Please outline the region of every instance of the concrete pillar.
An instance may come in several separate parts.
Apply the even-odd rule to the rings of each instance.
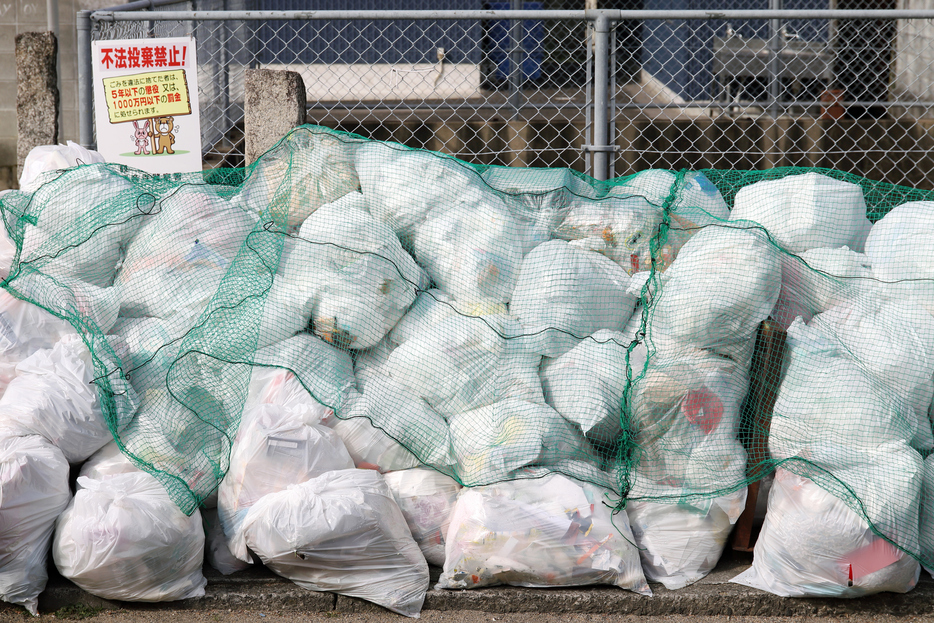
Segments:
[[[58,140],[59,94],[57,83],[57,38],[50,32],[28,32],[17,35],[15,41],[15,53],[17,72],[17,102],[16,106],[17,128],[17,178],[21,175],[24,161],[29,152],[36,146],[56,144]]]
[[[529,145],[531,141],[531,128],[527,121],[510,121],[507,125],[507,141],[510,153],[508,166],[527,166],[531,159],[532,155],[529,150]]]
[[[250,69],[245,72],[245,158],[247,166],[272,147],[286,134],[294,128],[305,123],[306,113],[306,95],[305,86],[300,75],[296,72],[261,69]]]

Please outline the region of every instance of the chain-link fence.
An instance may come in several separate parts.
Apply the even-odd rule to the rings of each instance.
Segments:
[[[483,2],[464,0],[424,0],[381,2],[379,12],[362,0],[316,2],[315,11],[299,11],[296,0],[198,0],[161,6],[152,11],[97,11],[90,15],[91,39],[108,39],[193,34],[197,41],[205,166],[240,166],[243,162],[243,74],[247,68],[288,69],[302,74],[307,92],[308,122],[453,154],[468,161],[492,164],[573,168],[604,179],[648,168],[756,169],[786,165],[832,167],[879,180],[934,189],[931,124],[934,120],[934,11],[914,11],[865,0],[829,11],[829,0],[786,0],[785,9],[775,0],[753,10],[688,10],[696,3],[667,0],[618,3],[611,9],[569,10],[567,0]],[[90,104],[81,112],[90,125]]]

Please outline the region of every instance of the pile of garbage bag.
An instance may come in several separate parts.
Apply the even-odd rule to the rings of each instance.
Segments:
[[[934,194],[885,185],[826,169],[781,169],[756,172],[651,170],[602,183],[568,170],[492,167],[312,126],[302,126],[240,173],[154,176],[109,163],[72,145],[43,147],[29,158],[20,189],[1,193],[0,291],[0,598],[35,611],[50,559],[64,577],[102,599],[153,602],[203,596],[205,562],[226,575],[259,563],[306,588],[363,598],[406,616],[418,616],[429,587],[429,564],[441,568],[438,589],[467,589],[500,584],[537,587],[606,584],[649,596],[653,581],[675,590],[703,578],[718,563],[736,521],[758,501],[746,497],[750,482],[775,474],[752,566],[734,581],[782,595],[849,597],[914,588],[923,567],[934,571],[934,263],[926,245],[934,218]],[[783,345],[766,358],[762,325],[778,326]]]

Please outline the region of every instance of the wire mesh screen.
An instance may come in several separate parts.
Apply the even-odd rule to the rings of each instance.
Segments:
[[[883,181],[933,189],[930,131],[934,21],[922,19],[864,19],[857,14],[860,9],[890,8],[884,2],[852,1],[842,8],[854,9],[854,19],[803,19],[794,11],[830,8],[824,0],[787,0],[781,19],[678,19],[680,10],[706,7],[676,0],[616,1],[610,9],[672,10],[671,19],[639,18],[637,12],[611,22],[608,58],[595,58],[593,21],[579,11],[554,19],[555,9],[573,9],[564,1],[481,2],[477,0],[445,0],[431,9],[474,11],[475,19],[210,20],[160,21],[144,11],[136,22],[96,22],[95,39],[195,34],[198,45],[200,99],[205,167],[243,165],[243,75],[247,68],[287,69],[301,73],[307,90],[308,122],[379,139],[445,152],[474,163],[571,168],[593,174],[592,151],[609,152],[607,177],[623,176],[648,168],[708,168],[759,169],[780,166],[813,166],[833,168]],[[165,6],[203,10],[294,9],[287,0],[214,0]],[[608,145],[594,145],[593,112],[607,106],[610,113]],[[594,100],[594,66],[609,65],[607,102]],[[542,13],[543,19],[504,20],[496,11],[518,7]],[[360,0],[315,8],[368,10],[378,8]],[[428,7],[399,0],[387,8],[416,10]],[[766,9],[765,0],[735,9]]]

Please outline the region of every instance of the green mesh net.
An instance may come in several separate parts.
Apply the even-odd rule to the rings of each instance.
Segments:
[[[89,165],[47,175],[34,193],[12,192],[0,197],[5,225],[18,250],[5,289],[71,323],[91,350],[103,413],[120,449],[159,480],[188,514],[215,492],[228,469],[242,413],[256,405],[301,397],[339,434],[357,465],[389,472],[425,464],[469,486],[561,473],[608,489],[608,503],[629,512],[636,534],[667,506],[707,521],[715,510],[732,523],[744,507],[746,486],[777,470],[785,487],[793,476],[840,501],[900,556],[934,563],[934,526],[926,525],[925,475],[934,441],[930,419],[934,382],[934,267],[929,237],[934,221],[933,193],[879,183],[830,169],[788,168],[759,171],[648,171],[602,183],[570,170],[477,166],[446,156],[307,125],[295,130],[246,170],[155,176],[114,165]]]

